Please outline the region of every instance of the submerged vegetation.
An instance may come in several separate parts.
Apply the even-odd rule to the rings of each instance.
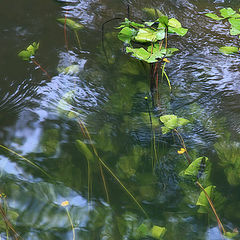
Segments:
[[[152,239],[171,239],[171,230],[168,223],[158,219],[168,217],[163,214],[171,214],[173,224],[178,218],[189,218],[193,216],[200,221],[207,219],[208,225],[217,225],[222,238],[230,239],[238,236],[238,231],[231,226],[227,225],[224,216],[224,208],[228,199],[216,185],[212,178],[214,166],[210,156],[197,149],[189,149],[188,143],[195,139],[185,140],[185,132],[193,131],[193,126],[196,122],[191,114],[185,117],[169,107],[174,87],[167,74],[166,67],[171,57],[180,50],[169,46],[170,39],[186,36],[188,30],[175,18],[170,18],[154,8],[144,8],[143,11],[154,20],[137,22],[130,20],[129,15],[117,28],[118,34],[108,33],[103,37],[124,43],[124,53],[130,54],[132,58],[116,59],[112,58],[104,68],[105,71],[115,71],[115,84],[102,108],[104,114],[95,127],[90,120],[96,116],[82,109],[78,101],[79,93],[75,78],[80,75],[84,78],[79,65],[72,59],[70,65],[57,69],[61,77],[67,75],[74,82],[57,103],[54,112],[64,123],[61,130],[56,128],[44,129],[37,154],[25,157],[1,144],[1,149],[20,160],[33,167],[49,180],[49,182],[33,182],[37,185],[36,200],[51,202],[52,215],[61,210],[66,219],[64,229],[72,240],[85,239],[87,229],[92,230],[92,238],[87,235],[86,239],[115,239],[131,239],[135,240]],[[240,186],[240,144],[225,138],[219,138],[214,147],[228,182],[232,186]],[[5,238],[22,239],[14,226],[19,215],[12,205],[9,209],[5,194],[1,193],[0,211],[2,218],[0,226]],[[34,161],[44,158],[57,163],[55,167],[67,172],[67,178],[71,179],[73,175],[77,175],[78,183],[68,180],[66,189],[72,187],[75,192],[68,190],[66,194],[54,193],[51,181],[64,182],[58,175],[51,174]],[[231,24],[230,35],[237,35],[239,42],[240,28],[240,14],[230,8],[220,10],[221,17],[211,13],[205,15],[217,21],[226,20]],[[65,49],[69,54],[67,27],[74,32],[78,46],[78,50],[82,49],[78,33],[85,26],[69,18],[66,13],[64,18],[56,18],[63,26]],[[35,59],[35,55],[39,48],[39,43],[34,42],[17,54],[21,59],[35,64],[51,79],[48,74]],[[239,46],[226,46],[219,49],[223,54],[239,53]],[[178,196],[180,200],[173,206],[163,196],[164,192]],[[85,200],[84,207],[75,206],[68,200],[62,201],[71,197],[78,202],[80,197]],[[139,76],[150,75],[150,86],[140,81],[136,82]],[[97,81],[99,73],[92,68],[89,77]],[[177,203],[183,210],[184,214],[179,217],[176,208]],[[102,55],[96,54],[101,67],[103,66]],[[61,133],[69,137],[69,142],[63,141]],[[165,78],[168,84],[160,84],[160,80]],[[73,128],[75,133],[69,136],[69,128]],[[117,119],[118,124],[114,125],[111,119]],[[150,209],[156,201],[156,209]],[[69,147],[70,155],[66,150],[65,146]],[[119,194],[119,189],[123,190],[123,194]],[[43,199],[38,195],[42,191]],[[74,163],[72,158],[78,159]],[[88,94],[86,98],[90,102]]]

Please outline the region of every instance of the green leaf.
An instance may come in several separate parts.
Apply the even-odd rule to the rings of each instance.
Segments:
[[[19,216],[19,214],[15,211],[11,210],[7,210],[7,216],[11,223],[14,224],[15,224],[16,221]],[[6,230],[6,224],[2,216],[0,219],[0,229]]]
[[[134,39],[137,42],[143,43],[150,42],[156,42],[158,40],[156,34],[157,36],[157,32],[151,29],[147,28],[140,28],[138,32]]]
[[[28,50],[24,50],[20,52],[19,51],[18,56],[21,58],[23,59],[21,60],[30,61],[30,57],[32,56],[31,52],[27,51]]]
[[[238,51],[240,50],[236,47],[230,46],[223,46],[225,47],[220,47],[219,50],[221,53],[226,54],[232,54],[240,52]]]
[[[66,25],[71,29],[76,31],[77,30],[83,29],[84,27],[83,25],[76,22],[75,21],[68,18],[64,19],[66,18],[58,18],[57,21],[64,25],[66,20]]]
[[[209,205],[208,199],[207,198],[204,192],[205,191],[201,191],[200,195],[197,201],[196,205],[202,206],[204,207],[208,207]],[[216,187],[216,186],[211,185],[209,186],[204,189],[207,194],[212,201],[213,192]]]
[[[206,157],[200,157],[196,159],[187,167],[187,168],[184,172],[185,175],[188,175],[193,177],[197,177],[199,170],[200,165],[203,158],[205,158],[205,163],[207,166],[208,158]]]
[[[167,230],[165,227],[161,227],[154,225],[151,231],[152,235],[153,238],[157,239],[161,239],[165,234]]]
[[[168,29],[169,33],[175,33],[181,36],[184,36],[188,31],[188,29],[184,28],[180,27],[182,28],[178,28],[170,27]]]
[[[128,44],[129,44],[133,37],[136,35],[137,31],[134,29],[128,27],[124,27],[119,33],[118,36],[119,40],[120,40]]]
[[[161,126],[162,132],[162,134],[166,134],[170,132],[172,130],[164,126],[162,128]]]
[[[204,14],[208,17],[209,17],[215,20],[221,20],[225,18],[222,18],[216,15],[217,14],[209,13]]]
[[[234,29],[235,28],[238,30],[240,30],[240,19],[232,18],[231,18],[228,20]]]
[[[220,10],[221,16],[225,17],[223,18],[228,18],[232,16],[237,12],[235,11],[231,8],[224,8]]]
[[[156,39],[159,40],[159,41],[164,39],[165,37],[165,30],[163,29],[156,32]]]
[[[176,28],[181,28],[182,26],[180,22],[176,19],[175,18],[171,18],[170,20],[169,18],[168,26]]]
[[[126,50],[127,53],[133,53],[133,56],[139,58],[141,60],[147,61],[151,54],[143,48],[133,48],[127,47]]]
[[[234,27],[233,26],[230,30],[230,34],[233,35],[239,35],[240,33],[240,29],[238,29]]]
[[[160,117],[160,121],[165,125],[170,121],[173,120],[177,120],[177,116],[175,115],[164,115]]]
[[[165,26],[168,26],[168,21],[169,21],[167,16],[163,15],[156,20],[157,21]]]
[[[149,228],[146,224],[142,223],[136,230],[136,234],[137,238],[141,238],[145,237],[149,235]]]
[[[178,124],[177,122],[178,127],[186,125],[186,124],[190,123],[190,121],[186,119],[182,118],[178,118]]]
[[[231,239],[238,235],[238,232],[227,232],[223,235],[225,236],[230,239]]]

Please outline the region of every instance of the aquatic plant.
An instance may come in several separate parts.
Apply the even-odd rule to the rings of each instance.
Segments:
[[[78,23],[73,20],[66,17],[66,16],[65,14],[65,18],[58,18],[57,21],[62,24],[64,25],[64,33],[65,43],[68,50],[68,46],[66,32],[66,26],[67,26],[72,30],[73,30],[74,33],[80,50],[81,48],[80,40],[78,35],[78,31],[84,28],[84,26],[83,25]]]
[[[129,20],[126,17],[124,22],[122,22],[118,29],[121,29],[118,35],[119,40],[124,41],[126,48],[126,53],[131,53],[131,56],[136,58],[151,65],[151,90],[156,89],[158,93],[158,88],[159,78],[158,69],[161,69],[162,73],[162,77],[165,76],[167,80],[170,89],[171,91],[171,84],[165,70],[166,63],[170,62],[167,58],[172,56],[172,55],[179,50],[176,48],[168,48],[168,35],[175,34],[183,36],[187,33],[188,29],[182,27],[181,23],[177,19],[173,18],[169,19],[168,16],[164,15],[159,11],[157,11],[158,18],[154,21],[147,21],[143,23],[137,23]]]
[[[224,8],[220,9],[220,13],[221,17],[213,13],[206,13],[205,15],[210,18],[217,21],[221,21],[219,20],[225,21],[227,20],[230,24],[231,28],[230,31],[230,35],[235,36],[237,36],[237,46],[224,46],[219,48],[219,51],[224,54],[232,54],[239,53],[240,50],[239,46],[240,32],[240,14],[236,12],[236,11],[229,7],[230,8]]]
[[[19,52],[18,55],[22,60],[31,62],[33,63],[38,67],[46,74],[49,79],[51,79],[51,78],[45,69],[43,69],[39,63],[35,60],[35,54],[36,52],[39,48],[40,43],[39,42],[37,43],[38,42],[33,42],[33,43],[29,45],[26,49]]]
[[[69,203],[69,201],[63,201],[61,204],[61,206],[65,208],[68,218],[69,221],[72,229],[73,239],[74,240],[75,240],[75,229],[73,225],[72,219],[68,209]]]

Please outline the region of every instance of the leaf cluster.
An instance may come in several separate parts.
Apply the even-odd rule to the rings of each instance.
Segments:
[[[220,13],[221,17],[218,16],[218,15],[211,13],[204,14],[206,15],[206,16],[218,21],[227,19],[231,26],[230,33],[230,35],[234,35],[232,36],[238,35],[238,38],[240,38],[240,14],[236,12],[236,11],[229,7],[230,8],[224,8],[220,9]],[[232,46],[224,46],[219,49],[219,51],[225,54],[230,54],[239,53],[240,49],[238,47]],[[240,9],[239,10],[240,12]]]
[[[178,50],[177,48],[162,48],[162,44],[159,42],[167,38],[167,34],[175,34],[183,36],[187,33],[188,29],[182,27],[181,23],[177,19],[173,18],[169,19],[167,16],[163,15],[159,12],[157,20],[149,22],[149,21],[145,22],[141,24],[131,21],[126,18],[124,22],[122,22],[118,29],[121,29],[118,35],[118,39],[129,45],[126,49],[126,53],[132,53],[132,57],[133,56],[148,63],[152,63],[157,62],[164,57],[168,57]],[[133,43],[142,44],[143,46],[139,48],[134,48],[132,45]]]
[[[186,119],[177,117],[176,115],[164,115],[160,117],[160,121],[165,125],[162,128],[162,133],[165,134],[166,134],[172,130],[177,128],[178,127],[183,126],[189,123],[190,121]]]
[[[30,61],[31,58],[34,57],[35,54],[39,47],[39,42],[37,43],[38,42],[33,42],[33,43],[29,45],[26,49],[27,50],[23,50],[20,52],[18,54],[19,57],[23,59],[21,60]]]

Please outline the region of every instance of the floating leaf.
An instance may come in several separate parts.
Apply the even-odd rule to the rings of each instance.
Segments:
[[[161,227],[154,225],[151,231],[152,237],[156,239],[161,239],[165,234],[167,230],[165,227]]]
[[[184,28],[180,27],[182,28],[179,28],[169,27],[168,30],[170,33],[175,33],[181,36],[184,36],[188,31],[188,29]]]
[[[35,55],[35,53],[38,49],[39,47],[39,43],[34,42],[25,49],[27,50],[24,50],[18,53],[18,56],[21,58],[23,59],[21,60],[30,61],[31,57]]]
[[[182,118],[179,118],[175,115],[165,115],[160,117],[160,121],[164,124],[164,126],[170,130],[174,129],[181,126],[188,124],[190,121],[186,119]],[[164,129],[161,129],[165,131],[166,131],[165,127]]]
[[[66,25],[73,30],[76,31],[84,28],[84,27],[83,25],[76,22],[75,21],[68,18],[64,19],[66,18],[58,18],[57,21],[64,25],[66,21]]]
[[[149,28],[140,28],[138,32],[134,39],[134,41],[142,43],[149,42],[155,42],[160,39],[157,39],[157,32]],[[162,36],[162,32],[161,34],[160,32],[159,37]]]
[[[169,23],[168,17],[164,15],[163,15],[157,19],[157,21],[165,26],[168,26],[168,21]]]
[[[232,16],[237,12],[235,11],[231,8],[224,8],[220,10],[221,16],[225,17],[223,18],[228,18]]]
[[[230,34],[233,35],[239,35],[240,34],[240,30],[234,27],[233,26],[230,30]]]
[[[119,40],[120,40],[128,44],[129,44],[132,39],[137,33],[138,32],[134,29],[127,27],[125,27],[119,32],[118,36]]]
[[[140,59],[141,60],[147,61],[150,56],[150,53],[143,48],[134,48],[136,49],[128,47],[126,49],[127,54],[128,53],[133,53],[133,57],[134,56]]]
[[[238,29],[236,30],[240,30],[240,19],[231,18],[228,20],[232,27],[233,28]]]
[[[230,46],[223,46],[225,47],[220,47],[219,50],[221,53],[226,54],[232,54],[240,52],[238,51],[240,50],[236,47]]]
[[[168,26],[176,28],[181,28],[182,26],[180,22],[176,19],[175,18],[171,18],[170,20],[169,18]]]
[[[206,15],[206,16],[211,18],[215,20],[221,20],[225,18],[220,17],[215,14],[211,13],[208,13],[204,15]]]

